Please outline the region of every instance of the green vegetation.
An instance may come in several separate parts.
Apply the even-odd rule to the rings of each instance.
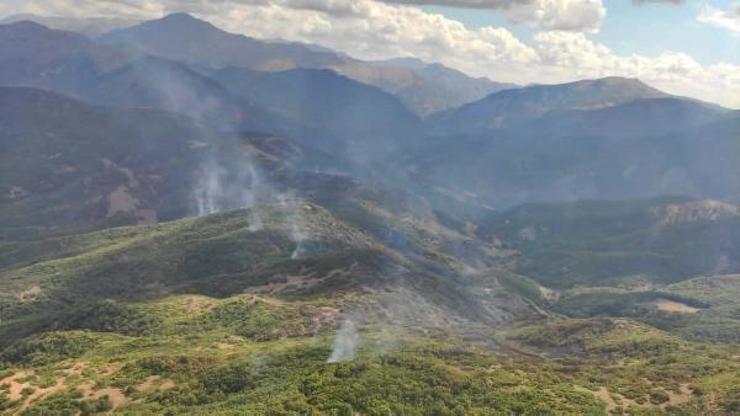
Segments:
[[[242,210],[158,225],[122,228],[40,241],[4,242],[14,254],[2,257],[0,307],[5,319],[0,326],[0,410],[9,414],[120,414],[390,415],[445,415],[696,414],[710,408],[715,414],[731,414],[739,406],[740,350],[737,345],[737,275],[699,278],[659,287],[581,287],[557,291],[542,287],[536,280],[507,270],[505,263],[520,258],[501,254],[502,265],[463,275],[454,272],[468,259],[453,254],[460,246],[453,231],[437,234],[412,221],[383,223],[388,211],[354,202],[334,205],[331,212],[316,205],[301,206],[312,249],[304,258],[290,258],[296,245],[285,219],[294,214],[286,207],[262,207],[263,230],[250,229],[250,212]],[[348,316],[357,322],[360,341],[353,360],[327,364],[338,328]],[[468,242],[471,259],[487,247]],[[362,209],[375,212],[363,217]]]
[[[713,273],[724,264],[735,264],[740,250],[740,217],[734,215],[720,216],[717,220],[700,218],[689,221],[670,218],[666,206],[680,207],[692,201],[676,198],[654,200],[611,202],[581,202],[569,204],[527,205],[490,217],[479,232],[486,239],[498,238],[521,252],[523,257],[515,269],[518,273],[535,278],[546,286],[564,289],[580,286],[627,286],[637,277],[642,283],[657,284],[669,284],[704,274]]]
[[[95,346],[97,338],[82,332],[51,332],[36,336],[27,338],[10,346],[0,354],[0,362],[6,362],[12,365],[22,365],[33,366],[44,365],[70,358],[77,358]]]
[[[738,276],[715,276],[693,279],[664,287],[658,290],[642,291],[630,291],[614,288],[580,288],[565,292],[552,306],[552,310],[565,315],[581,318],[600,317],[627,317],[647,323],[655,327],[675,334],[691,340],[720,342],[737,344],[740,340],[740,311],[737,306]]]
[[[512,328],[495,335],[507,353],[502,355],[486,346],[484,331],[474,343],[461,341],[452,333],[429,334],[367,323],[361,330],[361,342],[357,357],[349,362],[326,364],[337,320],[336,309],[343,301],[331,305],[318,301],[281,301],[246,295],[222,300],[193,296],[179,296],[159,301],[125,305],[126,309],[151,314],[159,324],[158,330],[127,336],[88,331],[60,331],[22,341],[5,351],[5,380],[27,367],[24,383],[39,395],[5,403],[9,410],[23,408],[23,414],[102,414],[112,408],[123,414],[349,414],[472,415],[515,414],[604,414],[608,404],[599,399],[598,390],[605,386],[621,407],[637,414],[672,413],[693,414],[692,409],[704,408],[708,397],[722,413],[736,406],[736,393],[730,386],[740,380],[740,362],[731,358],[739,349],[687,342],[635,321],[602,319],[549,321]],[[308,331],[306,324],[323,320],[317,329]]]

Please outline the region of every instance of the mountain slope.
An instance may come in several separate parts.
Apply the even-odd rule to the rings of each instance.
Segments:
[[[430,130],[436,134],[464,134],[479,133],[505,127],[529,119],[534,119],[552,111],[601,109],[641,99],[666,98],[667,94],[650,87],[638,80],[614,77],[600,79],[579,81],[571,83],[554,85],[533,86],[502,91],[491,95],[479,101],[465,105],[461,108],[440,113],[430,118]]]
[[[740,186],[737,146],[740,119],[725,110],[699,103],[678,99],[664,98],[637,101],[597,110],[553,111],[546,115],[480,134],[439,137],[428,140],[427,146],[415,155],[413,166],[418,180],[464,199],[472,199],[499,208],[504,208],[528,202],[558,202],[585,199],[616,199],[647,198],[665,195],[686,195],[723,200],[736,200]]]
[[[557,110],[547,113],[541,119],[529,122],[532,129],[539,129],[553,135],[579,135],[605,138],[614,137],[655,136],[676,132],[713,123],[732,116],[728,111],[713,105],[676,97],[665,97],[634,100],[626,103],[595,110]]]
[[[0,24],[14,23],[24,21],[31,21],[52,29],[81,33],[91,37],[98,36],[116,29],[119,29],[137,24],[138,20],[127,18],[106,18],[102,17],[84,18],[64,17],[46,16],[30,14],[19,14],[0,19]]]
[[[281,123],[275,116],[246,100],[241,100],[217,82],[196,72],[183,64],[152,57],[146,57],[99,76],[83,93],[86,98],[102,105],[121,107],[142,107],[158,109],[186,115],[215,129],[225,131],[243,130],[256,131],[267,131],[276,130]]]
[[[231,67],[214,73],[213,77],[233,93],[272,111],[297,124],[302,124],[310,129],[326,129],[340,139],[351,157],[358,159],[368,159],[380,153],[392,155],[404,147],[415,143],[420,133],[420,121],[394,97],[376,88],[357,82],[328,70],[299,69],[274,73],[264,73]]]
[[[8,75],[3,83],[10,85],[28,85],[52,90],[110,107],[157,109],[183,114],[218,131],[256,131],[291,137],[343,157],[351,157],[364,163],[370,160],[399,154],[402,147],[415,143],[420,133],[420,119],[406,109],[395,97],[378,89],[335,74],[327,70],[297,70],[264,74],[234,67],[220,72],[197,70],[204,62],[191,66],[183,62],[155,56],[142,55],[143,51],[121,51],[119,44],[93,44],[79,35],[80,45],[76,49],[59,44],[54,44],[55,58],[40,59],[37,72],[24,78],[18,72],[30,68],[26,61],[37,58],[29,50],[44,51],[43,39],[59,43],[66,34],[28,22],[29,28],[11,24],[0,38],[5,40],[0,55],[7,56]],[[204,22],[182,15],[177,15],[166,21],[146,23],[143,30],[146,34],[160,26],[173,32],[171,42],[182,42],[179,31],[188,29],[206,31],[217,42],[221,36],[235,37],[237,46],[252,42],[220,31]],[[254,41],[262,49],[276,56],[283,56],[292,49],[283,44],[275,45]],[[23,53],[13,53],[13,39],[18,36],[29,37]],[[244,56],[235,52],[226,56]]]
[[[435,313],[444,323],[465,320],[495,325],[535,313],[526,300],[513,292],[507,297],[494,296],[494,291],[504,290],[495,272],[484,277],[465,278],[455,270],[460,260],[444,255],[444,245],[434,251],[425,242],[414,240],[420,229],[396,229],[397,238],[407,238],[407,246],[397,247],[384,240],[365,224],[345,222],[347,218],[339,209],[336,214],[317,205],[292,202],[285,204],[255,206],[249,211],[233,211],[206,217],[147,227],[125,228],[98,232],[93,234],[30,242],[6,242],[3,249],[10,254],[0,274],[3,295],[0,306],[4,312],[3,338],[25,336],[41,327],[53,327],[55,320],[87,303],[110,299],[137,301],[156,299],[178,293],[199,294],[218,297],[231,296],[245,291],[283,297],[333,297],[349,293],[398,292],[400,296],[415,296],[438,309]],[[427,239],[446,239],[445,235],[432,231]],[[20,329],[28,316],[33,317],[26,331]],[[411,315],[405,319],[422,319]]]
[[[1,163],[0,187],[3,233],[22,235],[48,231],[67,225],[88,226],[94,224],[98,226],[143,221],[155,221],[159,218],[183,215],[183,205],[173,204],[171,192],[189,182],[190,172],[200,156],[192,143],[208,142],[209,136],[183,117],[154,110],[127,110],[99,108],[49,92],[25,88],[0,88],[0,122],[4,127],[0,133]]]
[[[523,255],[515,269],[519,273],[535,277],[545,285],[563,288],[582,286],[652,286],[679,281],[698,276],[740,272],[740,259],[737,255],[740,244],[740,208],[735,205],[715,201],[674,198],[670,199],[631,201],[578,202],[563,204],[533,204],[521,206],[489,218],[480,229],[485,238],[506,241]]]
[[[263,229],[254,229],[250,212],[241,210],[161,225],[116,229],[17,247],[21,262],[0,270],[1,303],[6,319],[0,325],[0,378],[9,388],[0,393],[3,409],[49,413],[104,412],[211,414],[235,412],[270,414],[278,410],[323,413],[395,410],[400,412],[517,413],[606,414],[608,406],[655,414],[696,413],[708,406],[702,397],[711,393],[714,406],[724,411],[734,409],[734,387],[737,377],[736,346],[682,340],[671,333],[629,318],[539,319],[501,328],[511,319],[539,317],[538,308],[503,281],[517,278],[500,272],[468,281],[437,273],[416,259],[399,257],[391,249],[317,205],[262,207]],[[310,228],[311,250],[295,259],[291,220],[297,207]],[[701,281],[670,290],[689,291]],[[717,291],[703,291],[715,302]]]
[[[81,34],[51,29],[33,22],[24,21],[0,26],[0,86],[23,86],[47,89],[82,98],[100,74],[108,72],[141,58],[141,54],[136,54],[113,47],[96,44]]]
[[[380,88],[395,95],[410,109],[422,116],[426,116],[436,112],[458,107],[479,100],[490,94],[501,90],[515,87],[514,85],[497,83],[484,78],[472,78],[458,71],[446,67],[440,64],[429,64],[413,59],[393,59],[379,62],[369,62],[349,61],[343,64],[332,66],[336,71],[349,77]]]
[[[376,86],[396,96],[409,108],[421,116],[437,111],[452,108],[478,99],[504,86],[484,79],[473,79],[461,73],[439,65],[410,66],[403,61],[364,62],[324,48],[294,43],[269,42],[225,32],[208,23],[185,14],[173,14],[162,19],[146,22],[133,27],[115,31],[102,37],[100,42],[111,45],[124,45],[136,51],[181,61],[189,64],[216,69],[233,66],[258,70],[276,71],[300,68],[331,69],[357,81]]]
[[[69,56],[83,52],[91,47],[92,43],[82,35],[75,33],[49,29],[36,23],[28,21],[23,21],[0,26],[0,85],[9,85],[26,84],[39,82],[46,78],[59,76],[56,72],[63,71],[66,60]]]

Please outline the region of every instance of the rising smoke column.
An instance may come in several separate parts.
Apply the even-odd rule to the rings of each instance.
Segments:
[[[261,216],[260,209],[258,204],[259,194],[263,185],[263,183],[255,165],[250,161],[248,166],[248,170],[250,181],[249,188],[250,192],[245,195],[245,201],[246,207],[251,208],[249,211],[249,231],[255,232],[263,229],[264,225]]]
[[[201,168],[202,172],[195,189],[194,194],[196,205],[196,212],[197,216],[201,216],[213,214],[221,211],[219,199],[223,193],[223,186],[222,182],[223,170],[219,167],[210,163],[205,165]]]
[[[354,321],[350,319],[346,319],[342,323],[339,330],[336,335],[333,345],[331,354],[326,363],[335,363],[349,361],[354,358],[356,349],[359,343],[359,336],[357,326]]]
[[[249,231],[257,231],[263,229],[263,222],[259,208],[260,196],[264,194],[270,194],[270,186],[262,178],[256,164],[250,156],[238,161],[238,165],[227,169],[223,167],[224,161],[217,163],[212,160],[203,164],[200,169],[200,174],[193,193],[195,201],[196,215],[201,216],[213,214],[230,209],[249,209]]]
[[[291,238],[295,244],[295,248],[291,254],[291,259],[299,259],[303,257],[307,254],[307,243],[309,239],[308,227],[306,225],[302,210],[304,203],[301,199],[288,194],[278,194],[276,198],[281,208],[287,212],[286,218],[290,231]]]

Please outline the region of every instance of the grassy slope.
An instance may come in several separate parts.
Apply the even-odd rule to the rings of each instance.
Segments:
[[[705,274],[713,274],[718,267],[728,267],[733,270],[739,266],[737,254],[740,247],[740,217],[734,216],[712,220],[670,224],[662,224],[659,211],[672,204],[681,205],[689,201],[675,198],[657,200],[527,205],[494,216],[485,221],[480,233],[487,239],[496,238],[503,240],[522,253],[523,257],[517,268],[518,272],[533,277],[548,287],[567,288],[578,286],[618,286],[641,282],[668,284]]]
[[[328,212],[315,206],[294,208],[266,207],[261,212],[266,229],[250,230],[250,216],[244,211],[235,211],[201,219],[183,221],[153,226],[114,229],[81,236],[41,242],[7,244],[8,260],[19,262],[0,271],[0,282],[3,294],[0,307],[5,325],[1,330],[31,314],[35,317],[49,315],[58,316],[80,304],[101,299],[151,299],[174,293],[200,293],[213,296],[223,296],[239,292],[249,287],[284,283],[287,276],[304,276],[306,280],[317,279],[304,292],[341,289],[342,284],[357,284],[376,275],[374,263],[388,257],[381,248],[366,236],[334,219]],[[303,259],[290,259],[297,244],[293,241],[291,225],[285,218],[295,214],[298,209],[307,228],[312,230],[309,242],[315,247],[311,257]],[[351,268],[355,271],[351,281],[319,279],[335,270]]]
[[[735,344],[704,344],[704,335],[679,337],[688,325],[663,326],[640,315],[632,318],[550,319],[523,322],[499,330],[487,319],[478,324],[455,305],[469,302],[492,314],[509,315],[503,322],[537,315],[520,315],[526,308],[542,310],[552,307],[533,279],[493,270],[462,279],[446,272],[459,267],[448,250],[455,239],[429,227],[381,221],[388,214],[376,207],[366,216],[355,206],[334,206],[335,214],[315,205],[298,206],[306,228],[312,231],[307,257],[290,259],[295,246],[288,217],[296,213],[284,207],[262,207],[263,231],[250,230],[250,211],[236,211],[153,226],[120,228],[78,236],[35,242],[5,243],[0,280],[3,290],[3,346],[0,364],[0,404],[9,414],[94,413],[114,409],[125,414],[473,414],[602,414],[628,407],[633,414],[731,413],[740,406],[738,348]],[[733,311],[736,300],[725,292],[737,283],[731,278],[692,280],[661,289],[660,296],[694,302],[708,310]],[[360,322],[360,346],[353,362],[326,364],[336,330],[347,316]],[[626,291],[612,288],[566,291],[553,309],[571,315],[567,300],[596,293],[597,303]],[[286,285],[286,276],[309,276],[307,285]],[[405,269],[418,280],[389,279]],[[647,306],[654,298],[645,298],[633,306]],[[363,220],[356,229],[348,223]],[[406,290],[393,289],[403,282]]]
[[[579,318],[604,317],[627,317],[638,320],[690,340],[694,340],[731,343],[736,344],[740,341],[740,317],[737,297],[738,275],[702,277],[688,280],[652,290],[630,290],[603,287],[589,288],[579,288],[562,292],[559,298],[552,306],[553,310],[568,316]],[[685,308],[685,312],[663,310],[657,305],[667,302]]]
[[[0,401],[8,413],[37,414],[52,411],[102,410],[115,406],[122,414],[375,414],[604,414],[606,406],[596,395],[603,386],[616,401],[636,414],[695,414],[698,409],[714,409],[717,414],[727,413],[739,404],[736,389],[740,367],[738,348],[688,342],[642,324],[626,320],[557,320],[528,324],[495,334],[482,332],[474,342],[449,329],[433,331],[389,324],[371,318],[361,326],[359,350],[354,361],[327,365],[334,333],[348,305],[373,301],[371,297],[342,296],[329,299],[287,301],[246,294],[225,299],[180,295],[141,303],[111,303],[106,306],[126,317],[116,322],[85,322],[86,329],[61,330],[30,338],[0,353],[0,378],[7,379],[24,371],[25,379],[19,380],[31,398],[11,400],[8,393]],[[148,322],[131,327],[124,323],[145,315]],[[485,338],[498,340],[500,346],[493,349]]]

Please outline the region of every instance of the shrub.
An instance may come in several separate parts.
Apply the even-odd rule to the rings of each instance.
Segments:
[[[71,330],[90,330],[100,332],[113,332],[125,335],[141,335],[158,327],[159,323],[155,317],[146,314],[128,305],[106,300],[85,305],[71,312],[61,320],[61,328]]]
[[[96,345],[96,341],[91,335],[80,332],[52,332],[24,339],[12,345],[0,353],[0,361],[6,361],[18,365],[44,365],[65,359],[78,357]]]
[[[226,394],[239,392],[247,389],[253,386],[253,377],[247,366],[235,364],[229,366],[212,369],[207,371],[201,376],[201,380],[207,392],[212,393],[220,392]]]

